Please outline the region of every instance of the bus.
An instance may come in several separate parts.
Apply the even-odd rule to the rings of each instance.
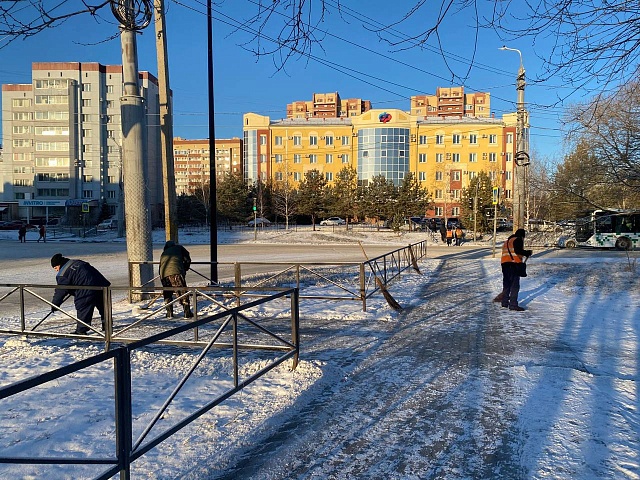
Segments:
[[[619,250],[629,250],[635,248],[640,248],[640,210],[624,210],[609,209],[605,210],[594,210],[589,216],[576,220],[575,235],[575,241],[569,240],[565,241],[565,246],[571,248],[577,246],[585,246],[603,248],[615,248]]]

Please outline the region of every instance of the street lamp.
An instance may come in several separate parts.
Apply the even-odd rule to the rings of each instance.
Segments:
[[[515,175],[513,189],[514,221],[513,227],[514,231],[520,228],[524,228],[525,206],[525,194],[526,168],[529,164],[529,155],[527,151],[527,144],[525,136],[525,105],[524,101],[525,79],[525,70],[523,65],[522,54],[520,50],[503,46],[498,49],[505,51],[513,51],[518,53],[520,58],[520,64],[516,81],[517,99],[517,125],[516,129],[517,143],[517,151],[514,159],[515,165]]]

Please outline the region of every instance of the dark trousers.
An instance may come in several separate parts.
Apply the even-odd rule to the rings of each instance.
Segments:
[[[80,320],[88,325],[92,325],[92,320],[94,309],[97,309],[100,315],[103,328],[105,322],[104,309],[104,300],[102,291],[95,291],[95,294],[92,294],[90,298],[84,298],[81,304],[76,304],[77,315]],[[88,330],[86,326],[81,323],[77,323],[77,329],[80,331],[84,331]]]
[[[186,281],[183,275],[177,274],[173,274],[175,275],[170,275],[161,279],[162,285],[166,287],[187,287]],[[165,303],[169,303],[173,298],[174,291],[169,290],[163,290],[163,295]],[[189,297],[186,296],[179,301],[183,307],[189,307],[190,305]],[[186,290],[177,290],[175,293],[179,296],[183,295],[187,291]]]
[[[503,283],[503,294],[501,303],[503,307],[518,307],[518,296],[520,288],[520,277],[517,273],[514,262],[508,262],[506,263],[502,263]]]

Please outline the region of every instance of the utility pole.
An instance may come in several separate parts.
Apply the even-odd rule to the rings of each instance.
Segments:
[[[514,160],[515,165],[514,172],[513,204],[514,210],[513,214],[514,220],[513,231],[525,227],[525,207],[526,185],[526,174],[527,167],[530,163],[527,145],[525,122],[526,113],[525,108],[525,70],[523,65],[522,54],[520,50],[502,46],[500,50],[514,51],[518,53],[520,57],[520,64],[516,81],[517,99],[517,112],[516,141],[517,149]]]
[[[210,252],[211,272],[210,277],[212,283],[218,283],[218,274],[217,235],[217,212],[216,189],[216,167],[215,144],[214,81],[213,56],[213,35],[212,4],[212,0],[207,0],[207,23],[208,45],[208,102],[209,118],[210,182]]]
[[[144,139],[146,139],[144,101],[140,95],[136,37],[137,31],[147,26],[150,22],[150,12],[141,12],[135,9],[133,0],[119,0],[112,3],[112,11],[121,24],[121,35],[123,82],[123,94],[121,98],[122,154],[124,173],[124,184],[127,246],[128,260],[131,270],[130,287],[141,287],[153,279],[153,268],[151,263],[153,259],[147,178]],[[142,292],[131,294],[131,300],[138,301],[146,297]],[[142,13],[142,22],[137,23],[137,16]]]
[[[159,96],[163,178],[165,233],[166,240],[178,241],[176,188],[175,187],[173,139],[172,101],[170,88],[167,49],[167,38],[164,13],[164,0],[155,0],[154,6],[155,16],[156,47],[158,70]]]

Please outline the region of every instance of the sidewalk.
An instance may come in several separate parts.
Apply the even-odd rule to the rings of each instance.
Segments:
[[[371,325],[329,322],[303,326],[303,359],[326,362],[325,368],[340,370],[342,381],[325,384],[314,397],[263,444],[239,453],[235,467],[207,478],[242,479],[513,479],[550,478],[559,479],[636,478],[639,468],[615,456],[617,451],[636,457],[625,440],[634,443],[640,429],[637,416],[618,433],[607,432],[605,425],[625,409],[612,400],[616,392],[599,391],[602,382],[595,375],[615,375],[615,371],[605,371],[617,362],[601,355],[615,355],[608,339],[590,353],[575,330],[594,328],[588,314],[580,315],[576,305],[572,313],[543,301],[557,286],[558,280],[533,268],[534,278],[524,279],[520,304],[535,303],[527,312],[511,312],[491,302],[500,280],[495,270],[489,275],[484,261],[469,261],[465,252],[443,261],[430,261],[434,269],[418,305],[400,315],[396,322]],[[577,281],[585,273],[579,267],[570,273],[569,282]],[[595,394],[598,404],[584,402]],[[606,308],[607,297],[596,300]],[[558,273],[567,267],[549,267]],[[588,367],[589,357],[598,364]],[[627,357],[631,370],[636,362]]]

